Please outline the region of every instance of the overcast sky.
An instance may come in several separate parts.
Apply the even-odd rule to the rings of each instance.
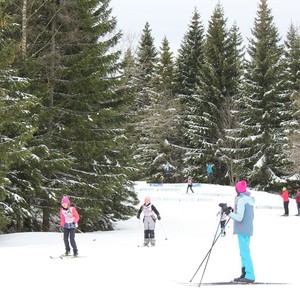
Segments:
[[[219,0],[118,0],[111,0],[110,5],[113,8],[112,15],[116,17],[118,22],[118,28],[121,29],[128,44],[137,43],[146,22],[149,22],[155,42],[156,47],[160,47],[163,37],[166,36],[170,44],[171,49],[175,54],[179,48],[184,35],[188,28],[195,8],[197,8],[204,26],[206,30],[213,11]],[[227,24],[228,28],[236,21],[245,42],[251,35],[251,33],[258,8],[259,0],[220,0],[223,7],[225,16],[228,19]],[[300,26],[300,0],[268,0],[268,5],[271,10],[274,17],[274,22],[278,29],[281,36],[285,38],[286,34],[291,23],[296,26]]]

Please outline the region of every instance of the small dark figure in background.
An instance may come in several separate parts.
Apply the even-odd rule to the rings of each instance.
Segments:
[[[187,194],[189,189],[192,191],[193,194],[194,192],[192,188],[193,184],[192,178],[190,176],[187,181],[188,183],[187,189],[186,192]]]
[[[295,196],[297,206],[297,210],[298,212],[297,216],[300,216],[300,188],[299,190],[298,188],[297,193]]]
[[[207,175],[208,181],[211,185],[212,182],[213,174],[213,165],[210,163],[208,163],[207,168]]]

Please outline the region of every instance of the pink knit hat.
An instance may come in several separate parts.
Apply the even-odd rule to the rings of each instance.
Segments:
[[[237,182],[235,186],[236,191],[238,194],[243,193],[245,193],[247,189],[247,182],[244,180]]]
[[[68,197],[66,196],[64,196],[61,201],[61,204],[66,204],[64,203],[70,204],[70,201]]]

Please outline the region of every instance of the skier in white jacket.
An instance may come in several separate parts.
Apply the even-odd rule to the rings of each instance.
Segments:
[[[160,220],[161,218],[159,213],[155,206],[151,203],[151,199],[148,195],[147,197],[145,197],[144,203],[139,209],[137,214],[137,218],[140,219],[140,216],[143,211],[144,216],[143,220],[144,226],[144,246],[148,246],[150,242],[151,246],[155,246],[155,225],[156,219]]]

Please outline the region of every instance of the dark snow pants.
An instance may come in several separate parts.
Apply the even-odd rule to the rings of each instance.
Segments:
[[[70,251],[70,247],[69,240],[70,238],[70,242],[73,250],[73,253],[77,253],[78,252],[77,247],[75,240],[75,228],[69,228],[71,229],[65,228],[64,229],[64,239],[65,247],[66,251]]]

